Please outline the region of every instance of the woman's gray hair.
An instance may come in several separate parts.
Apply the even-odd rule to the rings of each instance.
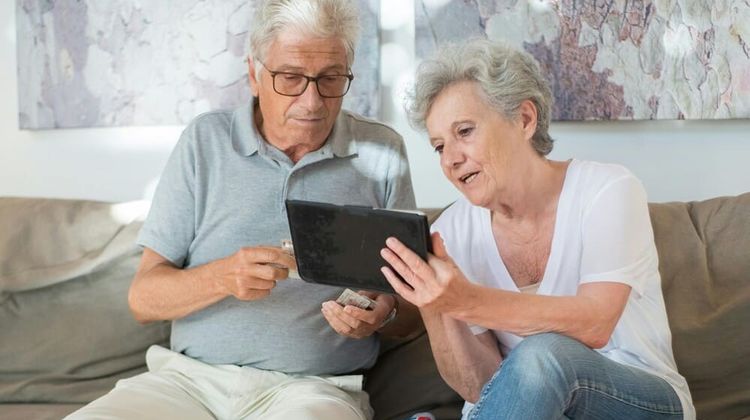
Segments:
[[[348,66],[351,67],[354,59],[354,51],[359,33],[359,11],[355,1],[349,0],[268,0],[261,3],[256,9],[249,36],[248,49],[248,56],[264,62],[267,54],[269,46],[281,32],[290,29],[305,35],[327,38],[339,38],[344,42],[347,54]]]
[[[445,88],[454,83],[464,81],[472,81],[478,84],[489,105],[508,119],[515,118],[523,101],[530,100],[535,106],[537,113],[537,127],[532,139],[532,146],[543,157],[552,151],[553,141],[548,132],[552,102],[552,95],[548,84],[542,75],[536,60],[528,53],[515,49],[504,43],[482,39],[473,39],[463,43],[447,44],[441,47],[434,57],[423,62],[418,68],[414,89],[408,94],[407,111],[410,122],[415,128],[425,129],[425,121],[435,99]]]

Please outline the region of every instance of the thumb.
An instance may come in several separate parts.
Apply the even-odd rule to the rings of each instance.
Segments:
[[[435,232],[431,234],[433,254],[437,257],[441,259],[445,260],[450,258],[447,252],[444,241],[439,232]]]

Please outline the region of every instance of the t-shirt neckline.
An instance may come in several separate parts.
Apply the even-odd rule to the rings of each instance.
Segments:
[[[571,159],[568,165],[558,201],[550,253],[543,275],[538,284],[537,294],[549,294],[552,282],[548,279],[556,277],[561,263],[560,244],[563,227],[569,215],[572,190],[579,173],[578,168],[579,160]],[[492,233],[491,216],[490,209],[480,208],[482,212],[481,217],[483,241],[485,247],[488,251],[486,254],[492,274],[502,284],[503,289],[520,292],[518,287],[511,277],[501,257]]]

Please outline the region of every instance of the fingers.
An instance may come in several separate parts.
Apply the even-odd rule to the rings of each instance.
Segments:
[[[288,269],[282,266],[278,266],[274,264],[254,264],[249,267],[238,269],[237,278],[254,278],[262,280],[282,280],[288,278]]]
[[[415,300],[416,295],[415,294],[414,289],[397,277],[393,271],[388,267],[381,267],[381,271],[387,280],[398,294],[404,298],[411,303],[416,305]]]
[[[378,320],[385,317],[377,311],[378,309],[370,311],[365,310],[349,305],[344,307],[332,301],[322,303],[322,312],[324,316],[335,331],[342,335],[354,338],[362,338],[370,335],[375,332],[379,324]]]
[[[235,282],[238,290],[248,289],[259,290],[270,290],[274,288],[277,282],[274,280],[267,280],[258,278],[248,277],[243,277],[241,278],[237,278]]]
[[[420,277],[426,277],[434,274],[429,266],[422,258],[407,247],[396,238],[391,237],[386,240],[386,244],[389,249],[398,256],[399,259],[415,274]],[[397,269],[397,270],[405,279],[410,280],[402,271]],[[391,261],[388,262],[392,265]]]
[[[244,247],[237,252],[244,261],[249,264],[264,264],[273,263],[284,267],[296,269],[296,262],[293,256],[280,248],[276,247],[262,247]]]
[[[266,290],[252,289],[239,289],[233,294],[237,299],[245,301],[258,300],[268,297],[271,293],[270,289]]]
[[[401,283],[405,282],[412,288],[417,288],[421,287],[422,281],[415,273],[413,269],[406,264],[402,259],[389,248],[385,248],[381,250],[381,257],[391,265],[392,269],[391,274],[394,271],[402,277]]]
[[[435,232],[431,234],[432,248],[434,255],[442,259],[449,257],[444,241],[441,236],[439,232]]]
[[[362,295],[374,300],[379,301],[379,297],[382,296],[387,295],[385,294],[371,291],[367,290],[360,290],[356,292],[361,295]]]

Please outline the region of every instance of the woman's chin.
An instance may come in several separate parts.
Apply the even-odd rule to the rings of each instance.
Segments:
[[[461,192],[468,201],[473,205],[479,207],[485,207],[485,208],[489,205],[489,201],[484,194],[479,194],[478,191],[470,191],[462,190]]]

